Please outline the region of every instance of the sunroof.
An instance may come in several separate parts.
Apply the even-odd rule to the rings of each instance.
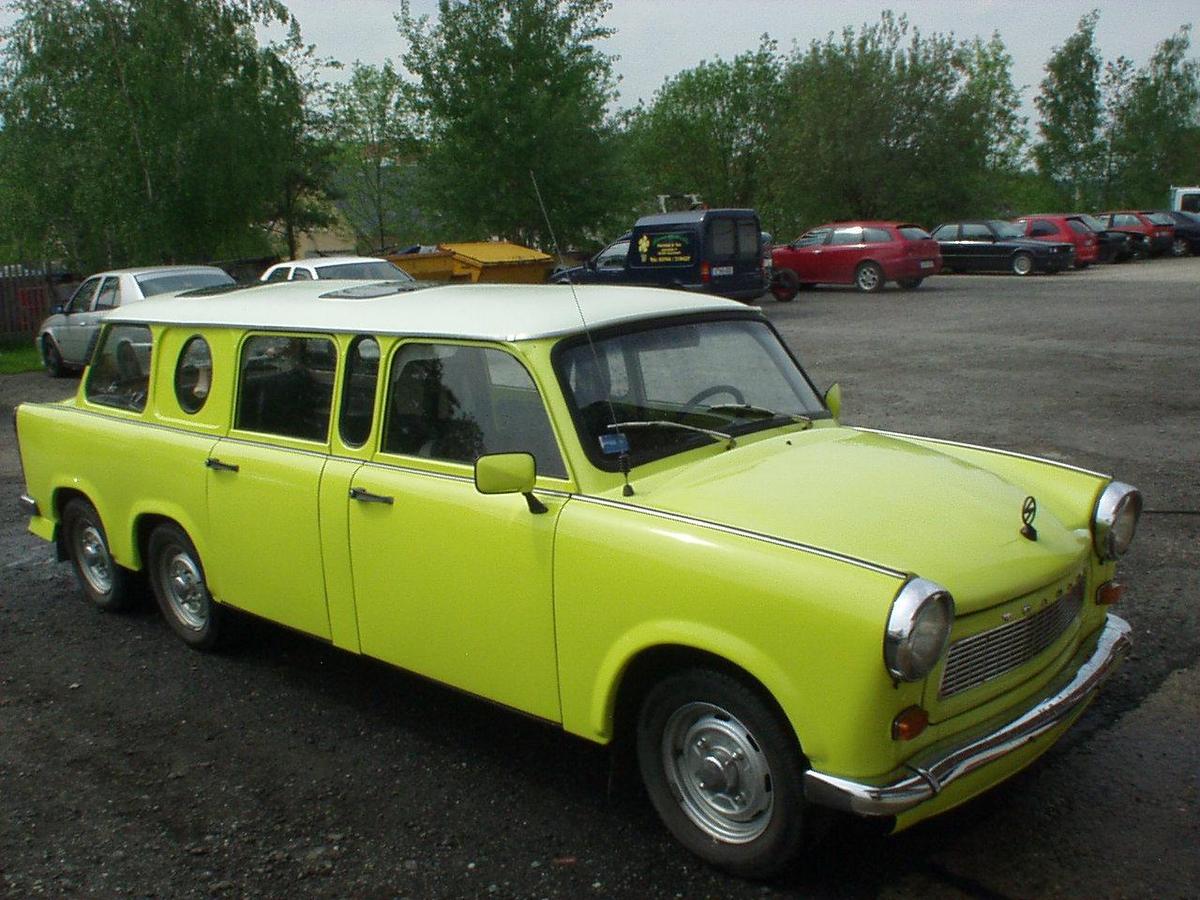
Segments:
[[[357,285],[350,287],[334,290],[320,295],[321,299],[344,299],[355,300],[374,299],[397,294],[410,292],[430,285],[409,281],[389,281]]]

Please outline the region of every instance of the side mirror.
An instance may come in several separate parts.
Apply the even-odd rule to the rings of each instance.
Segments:
[[[829,387],[824,396],[824,402],[834,419],[839,419],[840,417],[842,394],[840,383],[834,383]]]
[[[50,307],[49,313],[52,315],[65,314],[65,306],[62,304],[55,304]]]
[[[532,513],[543,513],[548,510],[532,493],[536,477],[536,464],[532,453],[513,453],[491,454],[481,456],[475,461],[474,478],[476,488],[481,494],[490,495],[521,493],[525,498]]]

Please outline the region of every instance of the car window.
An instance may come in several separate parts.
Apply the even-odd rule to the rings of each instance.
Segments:
[[[152,336],[148,326],[121,324],[106,329],[90,365],[85,395],[93,403],[139,412],[145,410],[149,380]]]
[[[959,225],[955,224],[946,224],[938,227],[933,233],[933,238],[942,241],[951,241],[957,238]]]
[[[750,219],[737,219],[737,258],[741,261],[748,261],[757,260],[759,256],[760,231],[757,223]]]
[[[992,240],[993,236],[991,231],[985,224],[971,223],[964,223],[962,226],[962,239],[968,241]]]
[[[539,474],[565,479],[566,472],[541,396],[526,369],[510,355],[499,349],[461,345],[407,344],[394,356],[389,377],[382,451],[386,452],[468,464],[489,453],[526,452],[533,454]]]
[[[91,302],[96,293],[101,281],[100,277],[94,277],[83,282],[74,293],[65,308],[68,313],[77,313],[86,311],[91,308]]]
[[[1074,218],[1066,220],[1068,227],[1073,231],[1079,234],[1086,235],[1090,235],[1092,231],[1085,222]]]
[[[188,339],[182,349],[177,362],[174,378],[174,390],[180,406],[186,413],[196,413],[203,407],[211,390],[213,365],[211,351],[207,341],[201,336],[197,335]]]
[[[109,276],[104,279],[97,295],[93,309],[98,310],[105,310],[114,308],[119,305],[119,278],[115,276]]]
[[[834,229],[830,241],[830,245],[850,245],[862,243],[863,239],[863,229],[859,226],[852,226],[848,227],[841,227]]]
[[[806,247],[819,245],[825,243],[830,234],[832,229],[828,228],[818,228],[805,233],[794,241],[792,246],[796,248]]]
[[[381,260],[366,261],[319,266],[316,267],[317,276],[322,279],[377,280],[386,280],[411,282],[415,280],[408,273],[389,261]]]
[[[289,267],[281,266],[271,270],[266,279],[269,282],[276,282],[288,280],[290,270]]]
[[[734,220],[726,218],[715,218],[710,221],[708,230],[709,254],[713,260],[723,260],[733,258],[736,253],[736,226]]]
[[[369,336],[358,336],[352,342],[347,354],[341,406],[339,420],[339,432],[344,443],[351,447],[361,447],[370,435],[373,420],[380,356],[380,349],[376,340]]]
[[[1127,227],[1132,226],[1138,226],[1141,224],[1137,217],[1129,214],[1113,214],[1112,221],[1115,226]]]
[[[1004,220],[990,220],[987,224],[994,236],[999,239],[1004,240],[1018,239],[1026,237],[1024,227]]]
[[[1173,225],[1174,221],[1170,216],[1164,213],[1150,213],[1145,215],[1153,224],[1160,225]]]
[[[337,351],[332,341],[323,337],[271,335],[254,335],[244,342],[241,355],[235,428],[245,430],[323,442],[327,437]]]
[[[875,244],[880,243],[887,243],[893,240],[892,234],[887,230],[882,228],[868,227],[863,227],[862,242]]]
[[[901,235],[908,240],[926,240],[931,238],[930,234],[921,227],[910,225],[904,225],[898,229]]]
[[[182,272],[137,276],[135,279],[144,297],[148,298],[157,295],[222,285],[233,285],[236,281],[225,272],[217,270],[198,270],[200,271]]]
[[[1049,236],[1056,235],[1058,231],[1057,227],[1050,222],[1042,221],[1036,221],[1033,224],[1029,233],[1033,236]]]
[[[296,281],[307,280],[313,280],[313,274],[306,268],[298,266],[292,270],[291,279]]]
[[[630,244],[630,240],[622,240],[609,245],[596,256],[595,265],[597,269],[612,270],[625,268]]]

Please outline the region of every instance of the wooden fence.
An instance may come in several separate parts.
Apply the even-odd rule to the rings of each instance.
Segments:
[[[48,314],[53,305],[63,302],[73,286],[73,280],[64,273],[22,265],[0,265],[0,340],[7,343],[33,338],[39,325]]]

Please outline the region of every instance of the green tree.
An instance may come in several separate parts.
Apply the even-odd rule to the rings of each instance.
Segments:
[[[1058,184],[1065,200],[1077,208],[1087,208],[1096,202],[1103,157],[1103,147],[1100,133],[1103,112],[1100,85],[1102,61],[1095,43],[1095,30],[1099,17],[1098,11],[1093,11],[1080,19],[1075,32],[1060,46],[1055,49],[1045,67],[1046,74],[1034,103],[1040,115],[1038,126],[1040,139],[1033,149],[1038,171]]]
[[[615,95],[611,59],[596,46],[612,32],[600,23],[610,4],[604,0],[478,0],[469,4],[440,0],[436,22],[414,17],[406,0],[396,21],[409,46],[402,61],[418,82],[414,97],[428,147],[422,162],[425,208],[440,215],[439,232],[462,239],[495,235],[537,245],[548,245],[547,231],[529,173],[535,173],[554,231],[565,244],[586,236],[610,212],[620,191],[612,124],[605,107]]]
[[[259,48],[254,31],[256,24],[290,19],[279,0],[17,0],[11,6],[20,16],[6,34],[0,69],[0,159],[1,192],[13,203],[6,221],[14,243],[26,256],[63,258],[82,268],[208,259],[262,253],[267,247],[261,224],[270,218],[282,190],[278,161],[294,153],[296,144],[288,129],[303,113],[293,71],[277,51]]]
[[[339,147],[339,191],[341,204],[360,241],[381,252],[390,244],[417,238],[412,188],[413,161],[418,151],[417,128],[409,94],[390,61],[379,67],[354,63],[349,82],[333,87],[330,117],[331,131]]]
[[[711,206],[752,206],[761,198],[763,169],[771,149],[769,139],[782,96],[783,62],[777,51],[777,44],[764,35],[758,49],[735,56],[732,61],[708,60],[667,80],[654,96],[650,106],[636,109],[626,129],[635,145],[632,178],[639,185],[645,201],[658,194],[698,193]]]

